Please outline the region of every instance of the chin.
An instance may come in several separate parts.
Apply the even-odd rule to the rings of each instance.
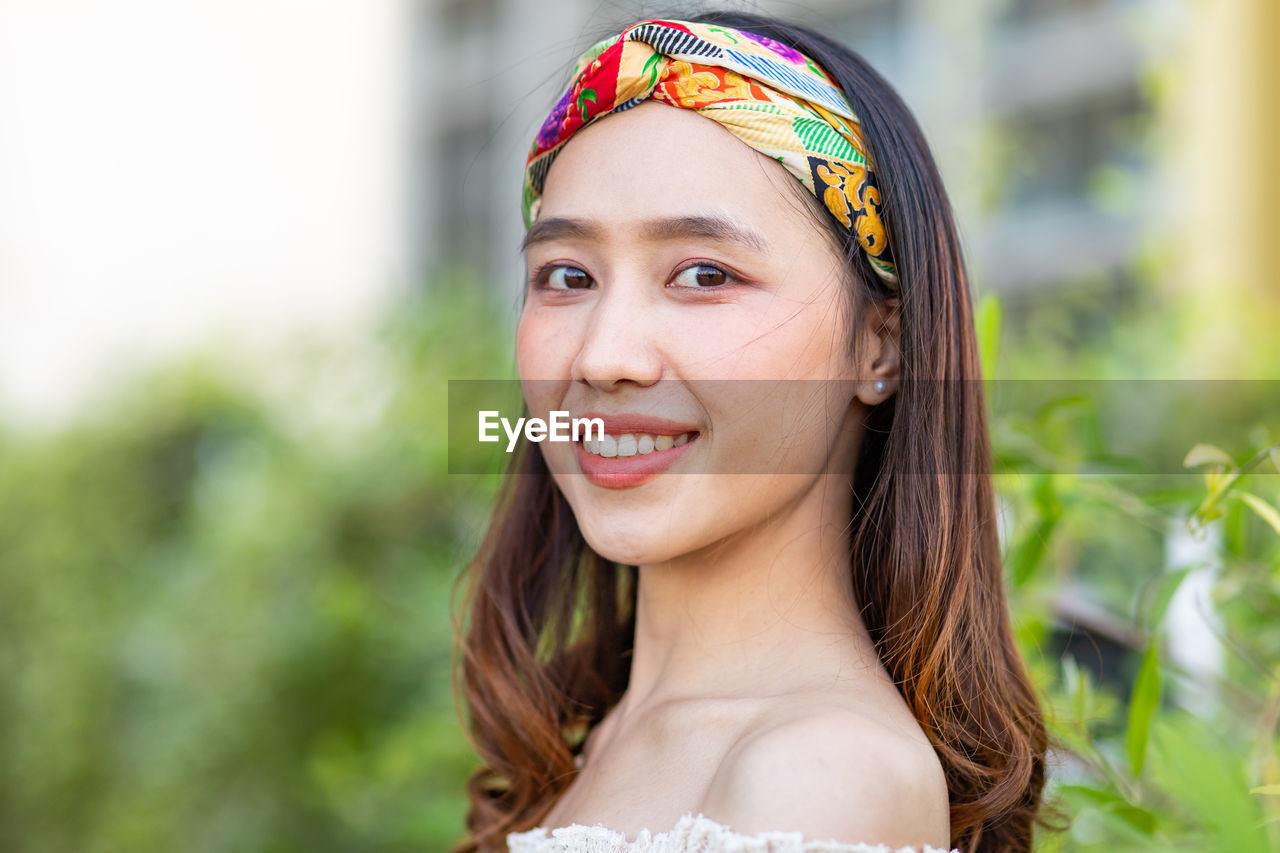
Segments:
[[[627,565],[647,565],[659,563],[675,558],[685,551],[672,536],[667,513],[648,513],[641,511],[614,513],[593,513],[589,508],[584,512],[575,509],[579,527],[587,544],[605,559]]]

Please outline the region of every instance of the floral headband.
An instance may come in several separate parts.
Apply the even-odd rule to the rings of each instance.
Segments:
[[[548,170],[568,139],[580,128],[603,116],[630,108],[649,98],[695,111],[719,123],[749,146],[778,161],[814,194],[857,240],[878,276],[894,290],[898,281],[880,211],[881,198],[855,114],[836,84],[812,59],[775,40],[737,29],[678,20],[645,20],[591,46],[577,61],[573,81],[543,124],[530,151],[524,176],[523,211],[526,228],[536,220]]]

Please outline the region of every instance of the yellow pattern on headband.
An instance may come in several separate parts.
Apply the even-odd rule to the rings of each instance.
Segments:
[[[718,122],[750,147],[782,163],[856,238],[878,276],[893,289],[898,283],[880,206],[881,196],[856,116],[830,76],[807,56],[770,38],[732,28],[676,20],[646,20],[594,45],[577,59],[573,81],[540,129],[529,154],[524,177],[523,210],[526,227],[536,220],[547,173],[566,141],[580,128],[601,117],[630,108],[650,98],[699,113]]]

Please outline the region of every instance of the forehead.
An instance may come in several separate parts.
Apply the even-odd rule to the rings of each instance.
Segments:
[[[780,164],[748,146],[715,121],[693,112],[650,100],[633,108],[598,119],[572,136],[549,169],[538,218],[557,216],[594,219],[619,225],[675,215],[716,215],[785,239],[788,232],[812,231],[796,192],[807,194],[807,190]]]

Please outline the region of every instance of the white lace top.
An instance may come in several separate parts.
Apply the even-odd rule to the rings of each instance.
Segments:
[[[882,844],[851,843],[806,839],[799,831],[772,831],[749,834],[740,833],[701,814],[685,813],[671,830],[652,834],[647,829],[641,830],[636,840],[628,841],[624,833],[599,824],[589,827],[578,823],[549,830],[544,827],[507,834],[509,853],[960,853],[956,850],[946,851],[929,846],[892,848]]]

